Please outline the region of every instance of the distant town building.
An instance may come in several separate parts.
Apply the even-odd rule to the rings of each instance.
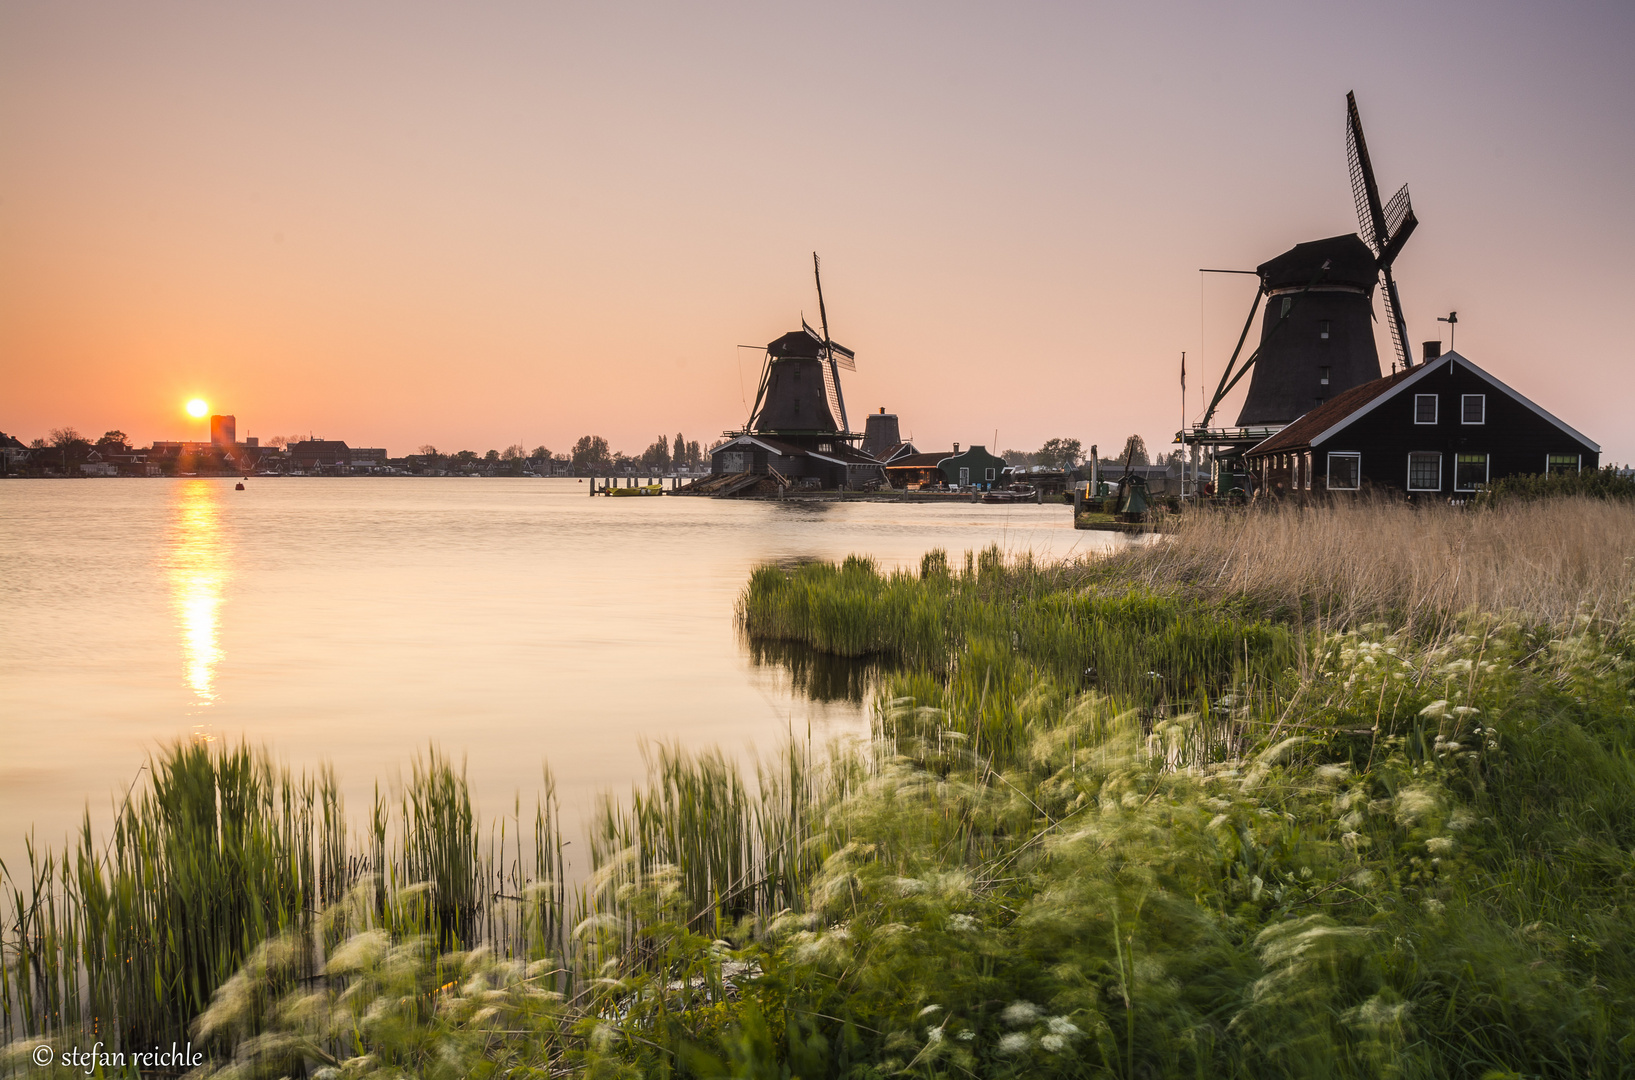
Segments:
[[[210,440],[213,445],[227,451],[231,451],[236,443],[236,417],[232,415],[211,415],[210,420]]]
[[[309,439],[290,444],[288,448],[290,463],[294,468],[304,471],[371,469],[385,467],[389,455],[385,448],[352,448],[343,440]]]

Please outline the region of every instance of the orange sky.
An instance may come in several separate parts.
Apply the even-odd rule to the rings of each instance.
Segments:
[[[815,312],[809,252],[823,253],[832,333],[859,354],[845,388],[853,415],[886,405],[925,448],[962,441],[1030,448],[1057,434],[1115,446],[1131,431],[1165,442],[1180,421],[1176,361],[1187,349],[1195,417],[1200,374],[1216,378],[1250,300],[1250,278],[1200,279],[1199,266],[1251,267],[1295,243],[1356,229],[1343,149],[1344,92],[1356,89],[1381,185],[1410,183],[1421,225],[1397,265],[1412,339],[1446,337],[1434,316],[1459,310],[1458,349],[1602,444],[1606,461],[1635,459],[1630,331],[1635,10],[1626,4],[1311,5],[733,5],[50,3],[0,5],[0,429],[29,439],[65,423],[93,435],[117,426],[141,441],[202,435],[181,407],[193,395],[237,416],[240,436],[312,433],[390,449],[567,446],[591,431],[630,451],[679,430],[703,442],[743,420],[760,359],[736,344],[766,342]]]

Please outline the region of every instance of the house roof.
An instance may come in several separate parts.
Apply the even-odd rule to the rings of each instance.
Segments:
[[[931,453],[915,453],[887,461],[887,468],[894,469],[919,469],[936,468],[940,462],[952,455],[951,451]]]
[[[1416,368],[1401,371],[1351,388],[1303,415],[1247,452],[1252,455],[1285,451],[1310,446],[1317,437],[1362,408],[1384,395],[1423,368]]]
[[[746,444],[754,444],[780,456],[791,457],[807,453],[805,449],[786,442],[759,434],[743,434],[713,449],[711,453],[718,453],[731,447]]]
[[[1332,436],[1347,425],[1412,387],[1433,373],[1456,362],[1468,368],[1546,421],[1599,454],[1600,446],[1535,403],[1460,354],[1449,351],[1436,359],[1353,388],[1305,414],[1246,453],[1249,457],[1315,446]]]

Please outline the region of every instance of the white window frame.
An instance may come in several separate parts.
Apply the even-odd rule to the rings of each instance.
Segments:
[[[995,469],[991,468],[987,468],[985,471],[985,477],[986,481],[991,482],[995,480]]]
[[[1314,465],[1313,464],[1313,457],[1312,452],[1308,451],[1303,454],[1303,460],[1302,467],[1303,473],[1304,489],[1308,491],[1312,490]]]
[[[1415,394],[1414,399],[1414,424],[1419,425],[1435,425],[1439,420],[1439,394]],[[1427,421],[1419,419],[1420,411],[1419,406],[1420,400],[1429,399],[1433,402],[1432,419]]]
[[[1359,491],[1362,477],[1360,465],[1361,452],[1331,452],[1327,453],[1326,468],[1326,480],[1327,490],[1340,491]],[[1337,458],[1347,458],[1356,460],[1356,485],[1349,487],[1337,487],[1332,481],[1332,462]]]
[[[1552,458],[1557,457],[1566,457],[1569,455],[1561,454],[1559,455],[1546,453],[1546,457],[1544,475],[1547,477],[1551,475]],[[1576,462],[1575,471],[1582,473],[1582,453],[1574,455]]]
[[[1465,425],[1478,425],[1485,424],[1486,411],[1485,406],[1485,394],[1462,394],[1460,401],[1460,409],[1461,423]],[[1473,398],[1481,401],[1481,419],[1472,421],[1465,419],[1465,411],[1466,403]]]
[[[1444,455],[1440,452],[1422,451],[1418,452],[1410,452],[1407,457],[1407,481],[1406,490],[1410,492],[1440,492],[1442,488],[1442,481],[1441,472]],[[1421,454],[1435,457],[1437,462],[1437,482],[1434,488],[1413,487],[1413,459],[1416,454]]]
[[[1482,452],[1484,467],[1484,476],[1477,486],[1469,487],[1459,487],[1459,461],[1460,453],[1454,453],[1455,461],[1455,473],[1453,479],[1454,485],[1453,490],[1459,492],[1473,492],[1478,490],[1489,482],[1491,471],[1491,453]]]

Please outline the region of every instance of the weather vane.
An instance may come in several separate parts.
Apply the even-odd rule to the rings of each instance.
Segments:
[[[1437,321],[1449,324],[1450,329],[1449,344],[1449,352],[1454,351],[1454,342],[1455,328],[1458,320],[1456,311],[1451,311],[1447,317],[1438,317]]]

